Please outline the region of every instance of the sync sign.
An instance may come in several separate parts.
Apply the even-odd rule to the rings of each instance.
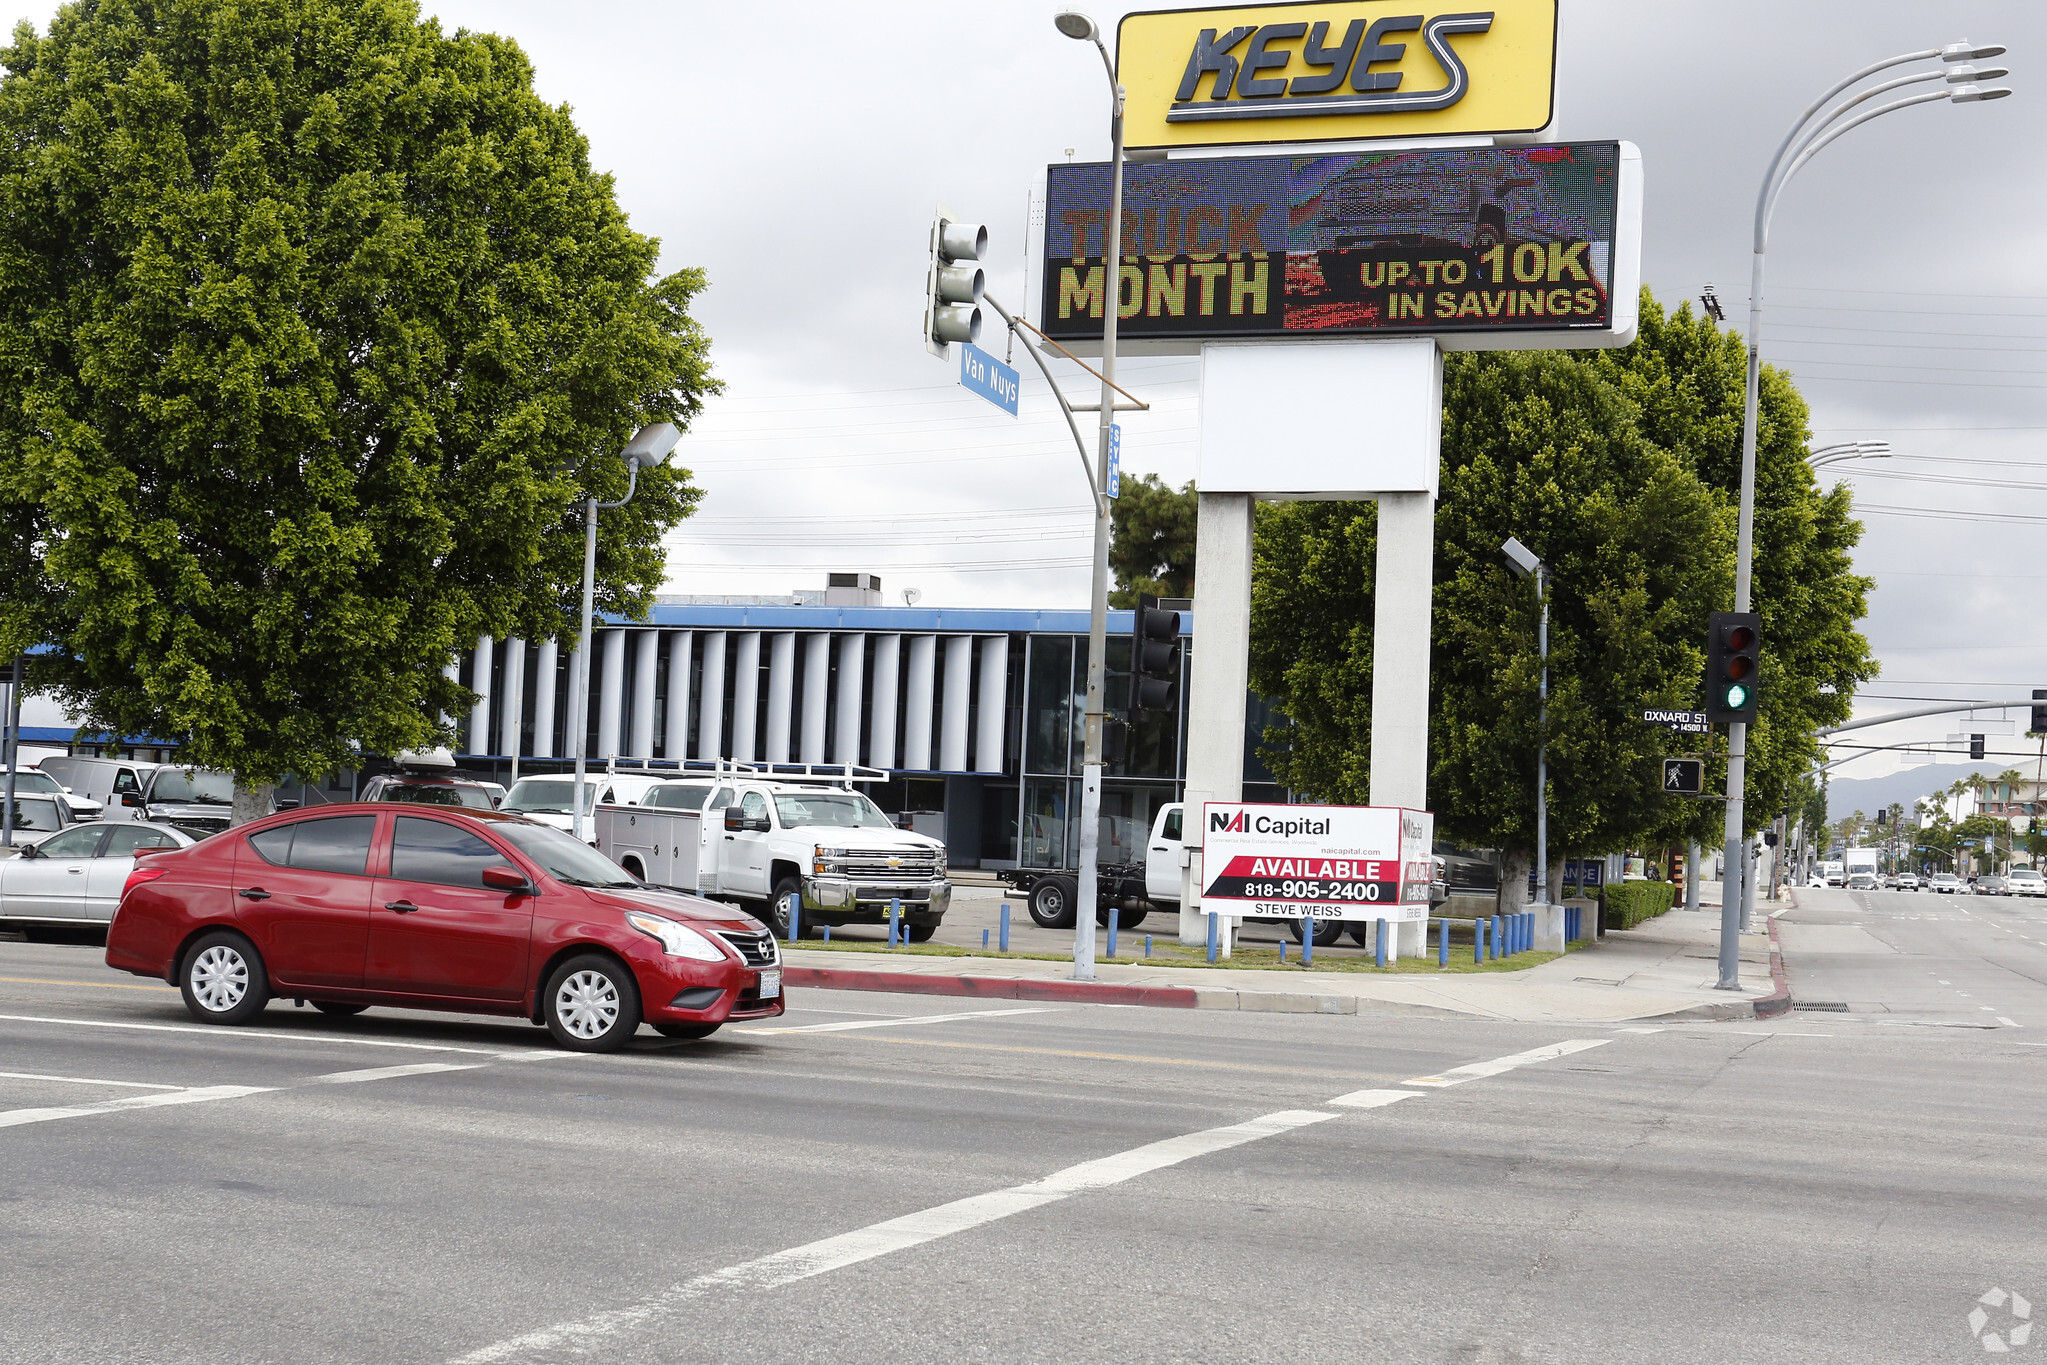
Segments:
[[[961,343],[960,385],[1015,417],[1019,411],[1019,372],[970,343]]]
[[[1130,14],[1119,24],[1118,77],[1126,89],[1126,144],[1138,147],[1535,132],[1549,125],[1553,101],[1557,0],[1494,0],[1483,9],[1429,9],[1406,0],[1355,0],[1351,3],[1290,3]]]
[[[1209,803],[1204,807],[1202,908],[1235,915],[1406,921],[1427,919],[1431,905],[1433,814],[1397,808]]]
[[[1639,269],[1639,159],[1629,144],[1601,142],[1511,147],[1419,148],[1372,153],[1212,158],[1131,164],[1126,169],[1119,269],[1114,290],[1106,284],[1104,254],[1110,174],[1106,164],[1060,164],[1049,167],[1041,317],[1048,335],[1063,342],[1098,339],[1111,294],[1117,301],[1120,337],[1133,340],[1468,333],[1476,346],[1624,344],[1633,337]],[[1582,340],[1479,341],[1521,332],[1581,335]]]

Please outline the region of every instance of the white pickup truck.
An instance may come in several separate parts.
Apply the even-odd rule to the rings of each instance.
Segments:
[[[596,847],[641,881],[741,905],[785,940],[800,897],[802,933],[809,936],[819,925],[885,924],[895,903],[912,942],[931,939],[948,909],[951,892],[945,846],[936,839],[897,828],[866,795],[821,783],[798,783],[726,774],[718,777],[702,809],[600,804],[595,811]]]

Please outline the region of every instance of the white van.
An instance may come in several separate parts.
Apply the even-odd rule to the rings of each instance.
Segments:
[[[147,776],[163,765],[131,759],[115,759],[81,756],[53,756],[42,759],[36,766],[69,790],[71,794],[99,804],[105,811],[105,818],[118,821],[136,818],[130,809],[124,808],[120,798],[128,794],[142,794]]]
[[[571,773],[521,778],[505,797],[499,809],[568,831],[573,830],[575,776]],[[598,771],[588,773],[585,778],[584,809],[586,838],[594,832],[593,816],[596,805],[640,805],[647,793],[666,784],[668,779],[637,774],[621,774]]]

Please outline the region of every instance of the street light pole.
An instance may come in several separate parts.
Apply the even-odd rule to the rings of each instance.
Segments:
[[[1975,84],[2009,74],[2001,69],[1978,71],[1961,63],[2002,54],[2003,46],[1971,44],[1965,40],[1945,47],[1909,52],[1866,66],[1839,82],[1810,104],[1781,142],[1759,189],[1752,231],[1752,258],[1734,611],[1751,611],[1751,572],[1757,451],[1760,360],[1759,350],[1768,226],[1777,196],[1792,176],[1819,150],[1857,126],[1899,109],[1934,101],[1970,103],[2009,96],[2010,89]],[[1746,866],[1744,803],[1747,724],[1730,722],[1718,989],[1739,989],[1739,939],[1742,917],[1743,871]],[[1943,67],[1877,83],[1814,119],[1829,102],[1851,86],[1882,70],[1938,58]],[[1854,109],[1876,96],[1903,86],[1941,80],[1946,88],[1903,97],[1857,114]]]
[[[1124,91],[1091,17],[1069,9],[1055,16],[1055,25],[1066,37],[1093,42],[1101,56],[1112,92],[1111,147],[1111,190],[1104,248],[1102,383],[1099,414],[1094,537],[1090,593],[1090,623],[1073,958],[1075,980],[1094,980],[1095,968],[1100,812],[1102,787],[1108,561],[1111,527],[1107,495],[1109,458],[1117,395],[1114,378],[1121,291],[1120,233],[1124,154],[1123,145]]]
[[[586,744],[594,597],[594,571],[596,551],[597,512],[624,506],[635,493],[638,468],[651,468],[665,462],[682,435],[672,423],[660,422],[642,426],[620,454],[628,468],[629,482],[625,497],[613,502],[601,502],[593,496],[585,501],[586,533],[579,634],[570,743],[575,765],[572,824],[575,839],[585,841]]]
[[[1536,849],[1537,905],[1548,905],[1546,766],[1548,671],[1547,667],[1550,569],[1517,538],[1510,537],[1501,548],[1511,570],[1519,577],[1532,577],[1536,585],[1539,610],[1538,648],[1540,660],[1538,754],[1536,785]]]

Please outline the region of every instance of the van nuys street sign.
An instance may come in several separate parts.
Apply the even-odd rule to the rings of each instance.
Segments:
[[[1204,869],[1203,908],[1234,914],[1296,918],[1414,921],[1429,918],[1432,871],[1433,814],[1394,807],[1283,805],[1208,803],[1204,810]]]
[[[1016,369],[1000,361],[971,343],[961,343],[960,384],[1015,417],[1019,411],[1020,376]]]

